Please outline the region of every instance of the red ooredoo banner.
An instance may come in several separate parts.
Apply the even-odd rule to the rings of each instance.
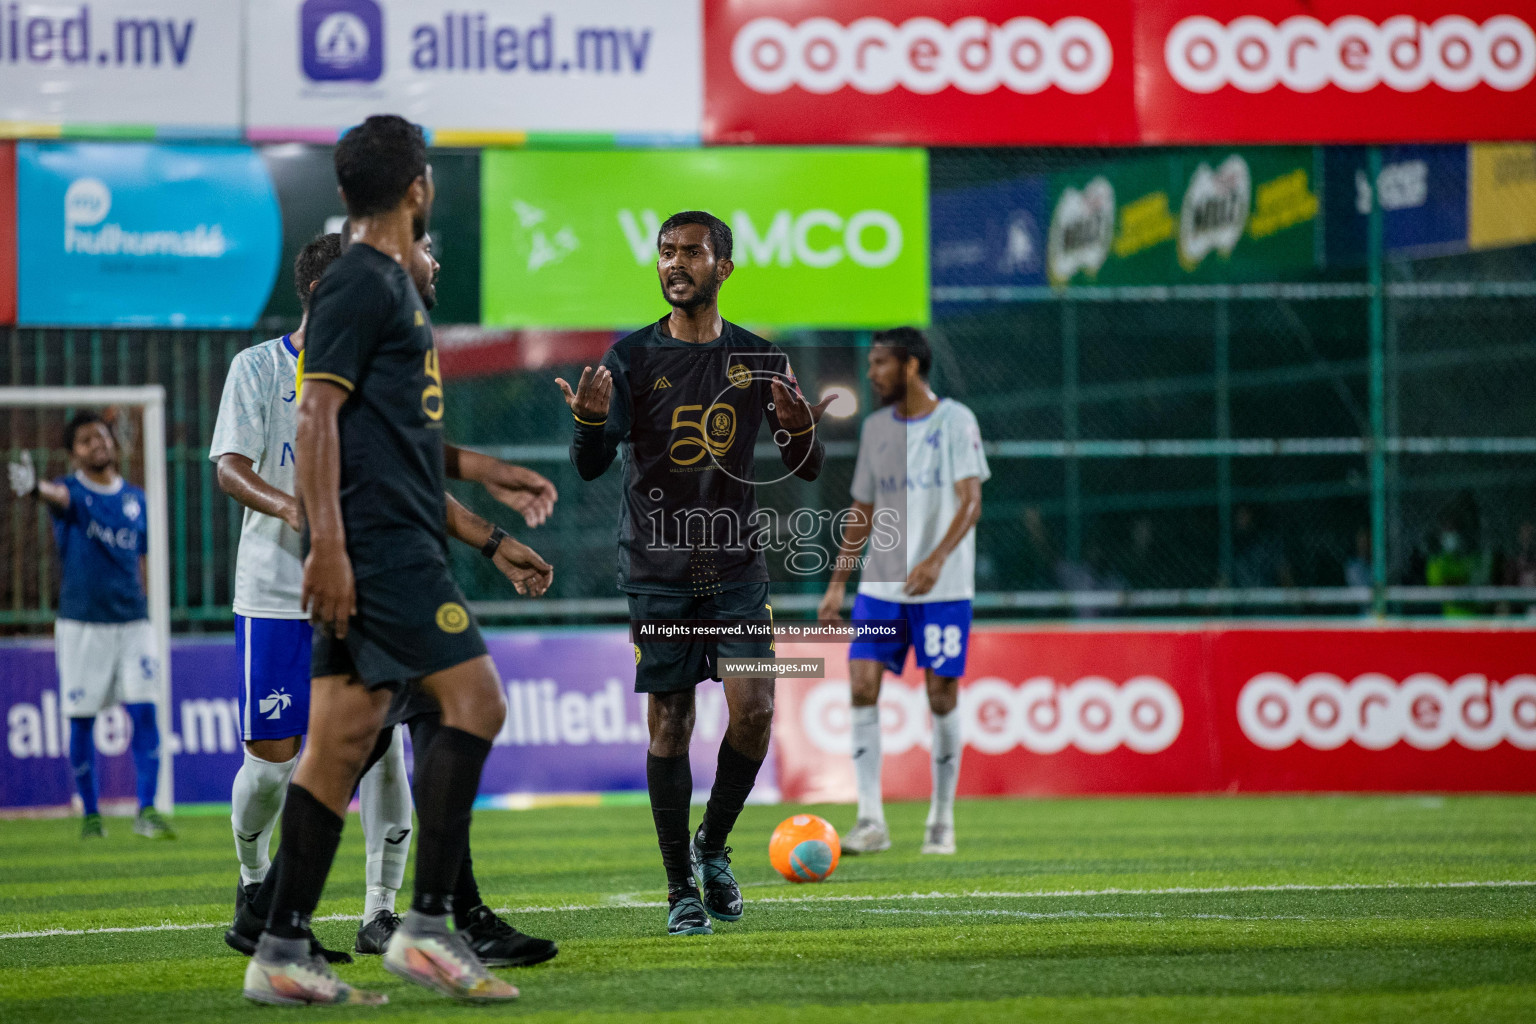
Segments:
[[[1536,138],[1536,7],[1487,0],[1168,0],[1139,3],[1136,14],[1137,94],[1138,120],[1142,142],[1272,142],[1456,141]]]
[[[717,143],[866,143],[930,145],[1449,141],[1536,138],[1536,9],[1492,0],[1050,0],[1027,8],[1000,0],[705,0],[705,139]]]
[[[977,630],[973,635],[960,708],[966,745],[959,787],[963,795],[1343,790],[1414,791],[1536,791],[1536,633],[1524,629],[1231,629],[1216,626],[1187,630]],[[845,647],[780,643],[779,656],[826,658],[827,679],[781,681],[775,723],[781,789],[789,801],[846,801],[854,797]],[[929,716],[920,673],[910,669],[899,679],[886,679],[881,701],[885,793],[891,799],[922,798],[929,792]]]
[[[705,8],[705,139],[718,143],[854,142],[888,144],[955,144],[1130,143],[1135,141],[1130,3],[1047,0],[1024,9],[1009,0],[707,0]]]

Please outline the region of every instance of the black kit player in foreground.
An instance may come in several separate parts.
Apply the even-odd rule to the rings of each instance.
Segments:
[[[309,739],[290,785],[283,817],[284,860],[265,931],[247,969],[244,993],[253,1000],[276,1003],[344,1003],[378,1005],[388,999],[344,984],[310,948],[307,929],[339,843],[346,805],[384,724],[393,691],[415,680],[442,710],[442,724],[418,757],[416,878],[412,903],[382,957],[387,971],[450,996],[476,1001],[515,999],[518,989],[490,974],[448,922],[481,769],[506,712],[497,673],[447,566],[442,435],[443,396],[430,323],[408,273],[413,245],[425,233],[434,190],[421,129],[394,115],[373,116],[341,138],[334,155],[338,181],[352,224],[354,244],[327,272],[313,299],[296,449],[297,479],[308,531],[302,597],[315,623]],[[530,552],[528,570],[547,576],[550,568]]]
[[[628,594],[631,620],[772,621],[766,564],[757,540],[753,447],[765,418],[787,470],[805,481],[817,478],[826,454],[814,426],[826,403],[813,409],[801,397],[787,358],[779,348],[720,318],[717,293],[733,270],[729,227],[709,213],[689,211],[669,217],[658,233],[658,274],[671,314],[614,344],[595,372],[587,366],[574,393],[565,380],[557,380],[576,423],[570,457],[584,481],[601,476],[622,448],[625,477],[619,523],[619,587]],[[737,921],[744,911],[725,845],[767,751],[773,708],[773,677],[736,677],[724,679],[730,721],[718,755],[717,775],[701,825],[690,841],[689,812],[692,784],[688,750],[694,722],[696,684],[720,676],[719,657],[771,658],[772,639],[643,643],[636,644],[636,691],[649,693],[648,790],[669,891],[668,933],[710,934],[709,917]],[[702,902],[694,873],[704,886]]]
[[[454,926],[486,967],[525,967],[545,962],[559,953],[555,942],[527,935],[500,918],[482,899],[472,867],[471,850],[467,845],[453,893]],[[479,481],[499,500],[520,512],[530,528],[545,522],[558,496],[553,484],[537,473],[464,449],[445,444],[445,471],[448,478]],[[539,582],[519,567],[521,545],[498,526],[477,515],[447,493],[447,534],[481,551],[523,595],[539,596]],[[362,775],[387,754],[394,739],[394,726],[402,721],[409,727],[414,752],[425,752],[441,722],[441,709],[414,686],[399,690]],[[224,937],[227,944],[241,953],[252,955],[264,931],[286,846],[280,846],[262,884],[240,888],[234,920]],[[428,313],[436,305],[436,281],[440,267],[433,254],[430,235],[424,235],[414,246],[410,277]],[[355,953],[382,955],[401,918],[390,910],[382,910],[363,922],[355,938]],[[351,963],[349,954],[324,949],[312,938],[312,948],[332,963]],[[342,230],[342,245],[350,243],[350,224]]]

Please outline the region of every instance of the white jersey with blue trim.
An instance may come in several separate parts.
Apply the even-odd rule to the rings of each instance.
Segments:
[[[873,505],[876,525],[857,592],[882,600],[901,603],[930,603],[974,598],[975,529],[970,530],[947,558],[931,591],[914,597],[903,593],[906,576],[939,545],[959,510],[956,482],[973,477],[986,481],[990,476],[975,415],[962,404],[946,397],[925,417],[902,419],[891,406],[868,416],[863,423],[851,490],[854,500]],[[899,537],[901,542],[894,546],[881,540]]]
[[[238,353],[229,368],[208,457],[215,462],[224,454],[235,453],[251,459],[258,476],[272,487],[291,495],[296,493],[294,456],[297,422],[296,380],[298,355],[287,335],[251,347]],[[306,617],[301,605],[302,555],[300,535],[281,520],[245,508],[237,558],[234,612],[247,617],[296,619]]]

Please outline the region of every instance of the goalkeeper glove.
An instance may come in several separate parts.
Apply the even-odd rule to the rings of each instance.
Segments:
[[[33,493],[37,490],[37,476],[30,452],[24,450],[17,460],[12,462],[8,466],[9,485],[16,497],[24,497]]]

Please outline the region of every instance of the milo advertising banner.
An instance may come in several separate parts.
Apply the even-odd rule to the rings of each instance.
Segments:
[[[1238,281],[1283,280],[1308,273],[1315,268],[1320,207],[1314,151],[1310,146],[1193,150],[1165,156],[1138,157],[1052,176],[1046,259],[1047,278],[1051,284],[1153,285]]]
[[[666,313],[656,270],[658,226],[672,213],[701,208],[720,217],[733,229],[735,271],[720,293],[723,316],[748,326],[858,328],[927,323],[929,316],[927,157],[920,149],[722,149],[707,150],[582,152],[496,150],[484,152],[482,164],[482,322],[488,326],[636,329]]]

